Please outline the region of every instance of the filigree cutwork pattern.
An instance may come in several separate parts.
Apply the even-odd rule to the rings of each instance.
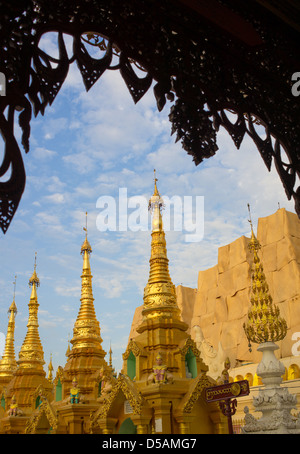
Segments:
[[[52,431],[56,431],[58,424],[58,418],[56,412],[48,401],[44,396],[40,405],[37,411],[33,413],[31,417],[28,421],[25,428],[25,434],[33,434],[37,433],[38,426],[43,415],[45,415],[48,421]]]
[[[183,413],[191,413],[193,407],[197,400],[201,397],[204,390],[205,389],[213,385],[212,384],[212,383],[205,373],[203,373],[197,378],[195,387],[194,388],[188,399],[185,403],[183,407]]]
[[[130,340],[130,341],[128,344],[126,351],[122,354],[124,360],[127,360],[131,352],[133,353],[135,357],[139,356],[142,352],[141,350],[134,340]]]
[[[125,399],[129,401],[130,404],[135,415],[140,415],[143,407],[146,403],[141,394],[132,383],[129,378],[124,375],[120,374],[117,380],[114,384],[111,392],[108,398],[104,401],[102,405],[95,413],[91,414],[91,431],[92,433],[98,423],[98,420],[107,418],[112,407],[120,391],[124,394]]]
[[[189,337],[186,341],[184,346],[180,351],[182,357],[184,358],[188,352],[190,349],[196,358],[200,356],[200,352],[197,347],[195,342]]]
[[[182,2],[171,0],[123,0],[121,10],[119,1],[92,1],[32,0],[24,2],[1,1],[2,14],[0,21],[0,70],[6,77],[6,96],[0,96],[0,130],[5,143],[3,160],[0,167],[0,177],[10,176],[0,183],[0,226],[5,234],[16,211],[25,187],[25,172],[22,156],[14,134],[14,123],[16,115],[22,130],[22,145],[27,154],[29,150],[30,124],[32,115],[44,114],[45,108],[53,102],[64,82],[71,64],[77,62],[86,90],[90,89],[106,70],[119,70],[134,101],[138,102],[155,82],[153,90],[159,112],[165,107],[167,100],[171,103],[170,112],[171,131],[197,165],[217,152],[216,135],[221,125],[227,130],[238,149],[246,133],[250,136],[258,149],[268,169],[274,163],[289,199],[294,198],[296,211],[300,217],[300,190],[298,186],[300,154],[300,103],[292,93],[292,76],[300,60],[299,33],[256,2],[239,3],[233,0],[215,0],[224,18],[223,28],[212,16],[208,21],[199,7],[199,12],[186,8]],[[39,47],[44,34],[55,30],[58,37],[58,58],[51,57]],[[226,17],[236,21],[238,26],[248,32],[238,37],[227,26]],[[97,59],[88,53],[86,46],[89,42],[99,46],[102,55]],[[262,139],[255,129],[252,119],[258,119],[265,130],[266,138]],[[73,53],[69,58],[63,34],[73,37]],[[229,109],[237,114],[236,122],[231,122],[226,114]],[[298,11],[296,6],[290,6],[292,23]],[[141,77],[135,71],[137,65],[145,71]]]

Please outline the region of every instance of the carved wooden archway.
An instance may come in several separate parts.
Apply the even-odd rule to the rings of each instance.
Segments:
[[[274,163],[289,199],[294,198],[296,211],[300,217],[300,189],[297,185],[300,169],[300,98],[292,95],[293,75],[300,70],[299,25],[300,7],[296,0],[279,1],[257,0],[246,2],[231,0],[125,0],[75,0],[68,2],[61,0],[19,0],[13,2],[1,1],[0,56],[0,71],[6,78],[6,96],[0,96],[0,128],[4,143],[4,156],[0,168],[0,178],[10,173],[9,180],[0,182],[0,226],[5,234],[16,211],[25,186],[25,171],[21,153],[14,135],[14,122],[17,115],[23,133],[22,142],[25,152],[29,152],[30,122],[32,115],[43,114],[46,107],[53,102],[67,75],[70,64],[76,61],[81,73],[86,90],[90,89],[106,70],[119,70],[135,103],[139,101],[155,80],[154,91],[158,110],[163,110],[167,97],[172,103],[170,113],[171,131],[197,165],[204,159],[212,156],[217,152],[216,134],[220,126],[225,127],[238,149],[246,133],[252,138],[269,170]],[[59,58],[53,59],[39,48],[40,38],[49,31],[58,31]],[[85,47],[85,41],[100,45],[103,51],[99,59],[91,58]],[[73,36],[73,55],[68,57],[64,40],[64,33]],[[257,133],[255,124],[258,120],[265,128],[265,140]],[[135,63],[144,68],[145,74],[141,77],[135,73]],[[236,113],[237,119],[233,124],[225,113],[229,110]],[[117,55],[117,64],[113,60],[113,54]]]

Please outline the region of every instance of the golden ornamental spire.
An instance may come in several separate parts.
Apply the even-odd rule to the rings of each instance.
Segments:
[[[15,323],[15,317],[17,313],[17,309],[15,301],[15,297],[16,281],[17,276],[15,276],[14,287],[14,292],[13,301],[8,310],[9,318],[5,346],[1,361],[0,362],[0,377],[11,377],[14,373],[17,368],[17,363],[15,357],[14,341]]]
[[[112,367],[112,350],[111,345],[110,343],[109,356],[109,366]]]
[[[70,340],[68,336],[68,345],[65,355],[67,358],[70,352]]]
[[[82,229],[86,232],[85,239],[81,247],[81,253],[83,257],[83,268],[81,278],[81,304],[77,318],[77,319],[74,325],[72,343],[74,348],[91,347],[95,347],[99,348],[99,345],[102,341],[100,334],[100,326],[98,320],[97,322],[94,306],[94,301],[92,289],[92,277],[89,257],[92,251],[91,246],[87,238],[87,212],[86,214],[86,227]]]
[[[53,370],[54,370],[52,362],[52,352],[50,355],[50,361],[48,365],[48,376],[47,378],[50,383],[54,382],[53,381]]]
[[[251,308],[248,313],[248,320],[243,325],[246,335],[249,341],[249,347],[251,342],[255,343],[274,342],[281,340],[286,336],[287,330],[287,325],[285,320],[281,318],[279,308],[273,304],[272,298],[269,293],[269,289],[261,262],[258,255],[261,246],[254,233],[250,215],[251,234],[251,238],[248,246],[254,257],[252,271],[251,294],[250,298]],[[250,208],[248,203],[249,215],[250,213]]]
[[[81,247],[81,254],[85,255],[84,254],[85,250],[86,251],[90,254],[92,251],[92,249],[90,243],[88,242],[87,235],[88,231],[87,226],[87,211],[86,214],[86,227],[83,227],[83,229],[86,233],[85,239]]]
[[[180,312],[177,303],[175,287],[171,280],[169,273],[165,234],[163,228],[162,216],[161,211],[164,205],[163,199],[161,197],[157,188],[157,180],[154,169],[154,192],[149,201],[149,209],[153,215],[152,220],[152,233],[150,265],[150,270],[148,282],[144,290],[144,300],[143,315],[145,319],[163,316],[166,317],[180,318]]]
[[[38,331],[38,307],[39,307],[36,288],[40,286],[40,282],[36,272],[36,252],[35,257],[34,271],[29,281],[29,286],[32,287],[30,299],[28,306],[29,310],[29,315],[27,327],[27,333],[20,351],[19,354],[19,359],[17,363],[21,368],[43,370],[44,358],[43,350]]]

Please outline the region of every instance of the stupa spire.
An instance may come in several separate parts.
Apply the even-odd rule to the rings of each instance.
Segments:
[[[129,342],[127,349],[123,356],[126,361],[124,365],[126,374],[137,382],[143,382],[147,386],[151,383],[173,383],[174,378],[187,379],[187,368],[193,379],[202,371],[208,370],[206,366],[201,362],[200,353],[187,331],[189,326],[181,319],[181,312],[178,306],[175,286],[170,278],[166,242],[161,213],[164,203],[157,186],[157,178],[154,174],[154,191],[149,201],[149,209],[153,216],[152,220],[150,268],[148,281],[144,291],[142,314],[143,319],[137,328],[137,336]],[[162,392],[160,399],[156,393],[154,398],[165,402],[168,397]],[[135,362],[136,353],[144,359]],[[194,370],[192,369],[190,357],[192,358]]]
[[[149,201],[149,209],[152,214],[152,233],[150,265],[150,270],[148,282],[144,290],[144,300],[143,315],[145,319],[163,316],[166,317],[180,318],[180,311],[177,305],[176,292],[175,287],[171,280],[169,271],[165,235],[163,228],[162,214],[161,211],[164,205],[163,199],[161,197],[157,187],[157,181],[155,170],[154,171],[154,192]]]
[[[15,357],[14,341],[15,323],[15,317],[17,313],[17,309],[15,301],[16,280],[17,276],[16,275],[13,285],[14,285],[14,290],[13,301],[8,310],[9,318],[6,339],[4,351],[2,358],[0,362],[0,377],[11,377],[17,368],[17,363]]]
[[[81,277],[81,291],[80,306],[73,330],[73,336],[70,342],[72,346],[70,350],[69,346],[66,354],[67,360],[64,370],[64,381],[62,391],[64,400],[70,393],[74,386],[73,381],[75,377],[82,396],[83,394],[87,400],[95,401],[95,387],[99,386],[97,375],[102,367],[106,367],[105,357],[106,353],[102,347],[102,339],[100,333],[100,325],[96,317],[94,305],[94,300],[92,286],[92,276],[89,258],[92,251],[91,246],[88,239],[87,214],[86,212],[85,226],[83,229],[85,232],[85,238],[81,248],[81,254],[83,257],[83,265]]]
[[[82,228],[86,232],[85,239],[81,247],[81,253],[83,257],[83,268],[81,278],[81,304],[76,322],[75,321],[73,332],[73,338],[71,341],[73,348],[90,347],[95,347],[99,348],[99,345],[102,341],[100,334],[100,326],[95,314],[93,293],[92,288],[92,277],[90,263],[89,259],[92,249],[87,237],[88,233],[87,224],[87,212],[86,215],[86,227]]]
[[[243,326],[250,345],[250,342],[257,343],[259,344],[265,342],[276,342],[283,339],[287,332],[287,325],[285,320],[281,318],[279,308],[273,304],[272,298],[269,292],[269,288],[267,283],[262,264],[259,257],[258,252],[261,248],[261,246],[254,233],[251,216],[249,220],[251,227],[251,238],[248,246],[250,251],[253,253],[253,262],[251,284],[251,294],[250,299],[251,307],[248,313],[248,320]],[[250,214],[250,207],[248,203],[248,209]]]
[[[113,368],[112,367],[112,350],[111,345],[110,343],[109,356],[109,367]]]
[[[53,370],[54,370],[52,362],[52,352],[50,355],[50,361],[48,365],[48,376],[47,378],[50,383],[54,382],[53,381]]]
[[[22,368],[32,368],[42,370],[44,362],[44,355],[38,329],[38,307],[39,307],[37,295],[37,288],[39,287],[40,283],[36,270],[36,261],[37,253],[35,253],[34,271],[29,281],[29,285],[32,289],[30,299],[28,306],[29,310],[29,315],[27,327],[27,333],[20,351],[19,356],[18,365]]]
[[[67,349],[65,355],[67,358],[70,352],[70,340],[68,335],[68,344]]]

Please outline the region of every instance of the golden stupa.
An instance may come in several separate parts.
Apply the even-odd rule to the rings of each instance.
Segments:
[[[80,306],[73,330],[73,337],[70,342],[72,347],[68,344],[68,349],[66,353],[67,360],[63,369],[60,365],[53,380],[51,359],[48,368],[48,381],[52,383],[53,391],[53,400],[45,398],[40,406],[31,417],[24,432],[31,433],[84,434],[90,432],[90,416],[99,406],[99,398],[104,377],[110,374],[112,369],[105,361],[106,352],[102,349],[102,339],[100,333],[100,326],[95,314],[94,301],[92,287],[92,279],[91,268],[89,259],[92,249],[87,237],[87,226],[85,238],[81,248],[81,253],[83,257],[83,266],[81,278],[81,291]]]
[[[286,336],[287,330],[287,325],[286,320],[279,316],[280,312],[278,306],[274,305],[272,298],[269,292],[269,287],[267,283],[263,267],[257,252],[262,248],[254,233],[250,216],[251,234],[251,238],[248,247],[253,254],[253,264],[251,280],[251,294],[250,299],[251,307],[248,313],[247,322],[243,325],[249,344],[250,350],[251,352],[251,342],[259,344],[265,342],[277,342],[281,340]]]
[[[149,208],[152,212],[152,236],[149,279],[144,291],[143,319],[138,329],[138,336],[129,342],[123,355],[124,363],[122,373],[117,377],[112,365],[112,351],[110,347],[108,364],[105,359],[106,353],[103,349],[99,323],[95,315],[90,258],[92,249],[87,237],[87,225],[85,239],[81,248],[83,259],[80,306],[66,354],[67,359],[64,367],[59,366],[54,378],[51,356],[47,376],[43,368],[45,361],[38,331],[38,311],[37,288],[40,284],[35,265],[33,274],[29,282],[32,289],[29,305],[28,331],[16,362],[14,354],[14,321],[16,306],[14,300],[9,311],[10,315],[4,356],[0,364],[0,390],[2,394],[0,421],[0,433],[55,434],[86,434],[90,433],[111,434],[133,433],[144,434],[162,433],[166,434],[227,433],[227,423],[218,406],[213,403],[207,404],[204,398],[204,390],[216,382],[206,374],[208,368],[203,362],[195,343],[187,332],[188,326],[182,319],[176,296],[176,291],[169,274],[165,235],[163,228],[161,209],[164,204],[157,188],[157,179],[155,178],[153,194],[149,202]]]
[[[103,404],[92,417],[91,431],[106,433],[136,433],[141,434],[162,433],[166,434],[219,433],[226,432],[227,426],[218,406],[206,403],[203,397],[203,390],[215,382],[206,375],[207,368],[202,361],[195,343],[187,333],[188,325],[182,321],[180,311],[177,303],[175,287],[171,280],[169,273],[166,243],[161,211],[163,203],[157,188],[157,179],[155,178],[153,194],[149,202],[149,208],[152,212],[152,235],[149,280],[144,290],[143,319],[137,330],[138,334],[134,340],[130,340],[123,356],[124,362],[123,374],[120,374]]]
[[[6,339],[4,351],[2,358],[0,362],[0,390],[2,390],[4,386],[8,384],[12,378],[17,367],[17,363],[15,357],[14,339],[15,325],[15,317],[17,313],[17,307],[15,301],[15,289],[14,294],[13,301],[8,310],[9,318]],[[16,285],[16,279],[15,277],[14,286]]]
[[[44,358],[44,354],[39,335],[38,326],[38,309],[39,305],[37,295],[37,289],[40,283],[36,270],[36,257],[33,274],[29,280],[29,286],[32,287],[30,299],[28,306],[29,312],[26,335],[19,353],[19,358],[16,362],[17,366],[13,372],[11,380],[3,387],[2,394],[5,400],[5,407],[6,413],[0,421],[0,431],[3,433],[24,433],[28,421],[32,413],[38,408],[42,401],[43,397],[52,400],[53,387],[46,377],[46,374],[43,367],[45,363]],[[3,358],[4,363],[10,363],[14,367],[14,354],[13,339],[15,304],[10,307],[10,317],[4,357]],[[3,362],[0,367],[3,368]]]

